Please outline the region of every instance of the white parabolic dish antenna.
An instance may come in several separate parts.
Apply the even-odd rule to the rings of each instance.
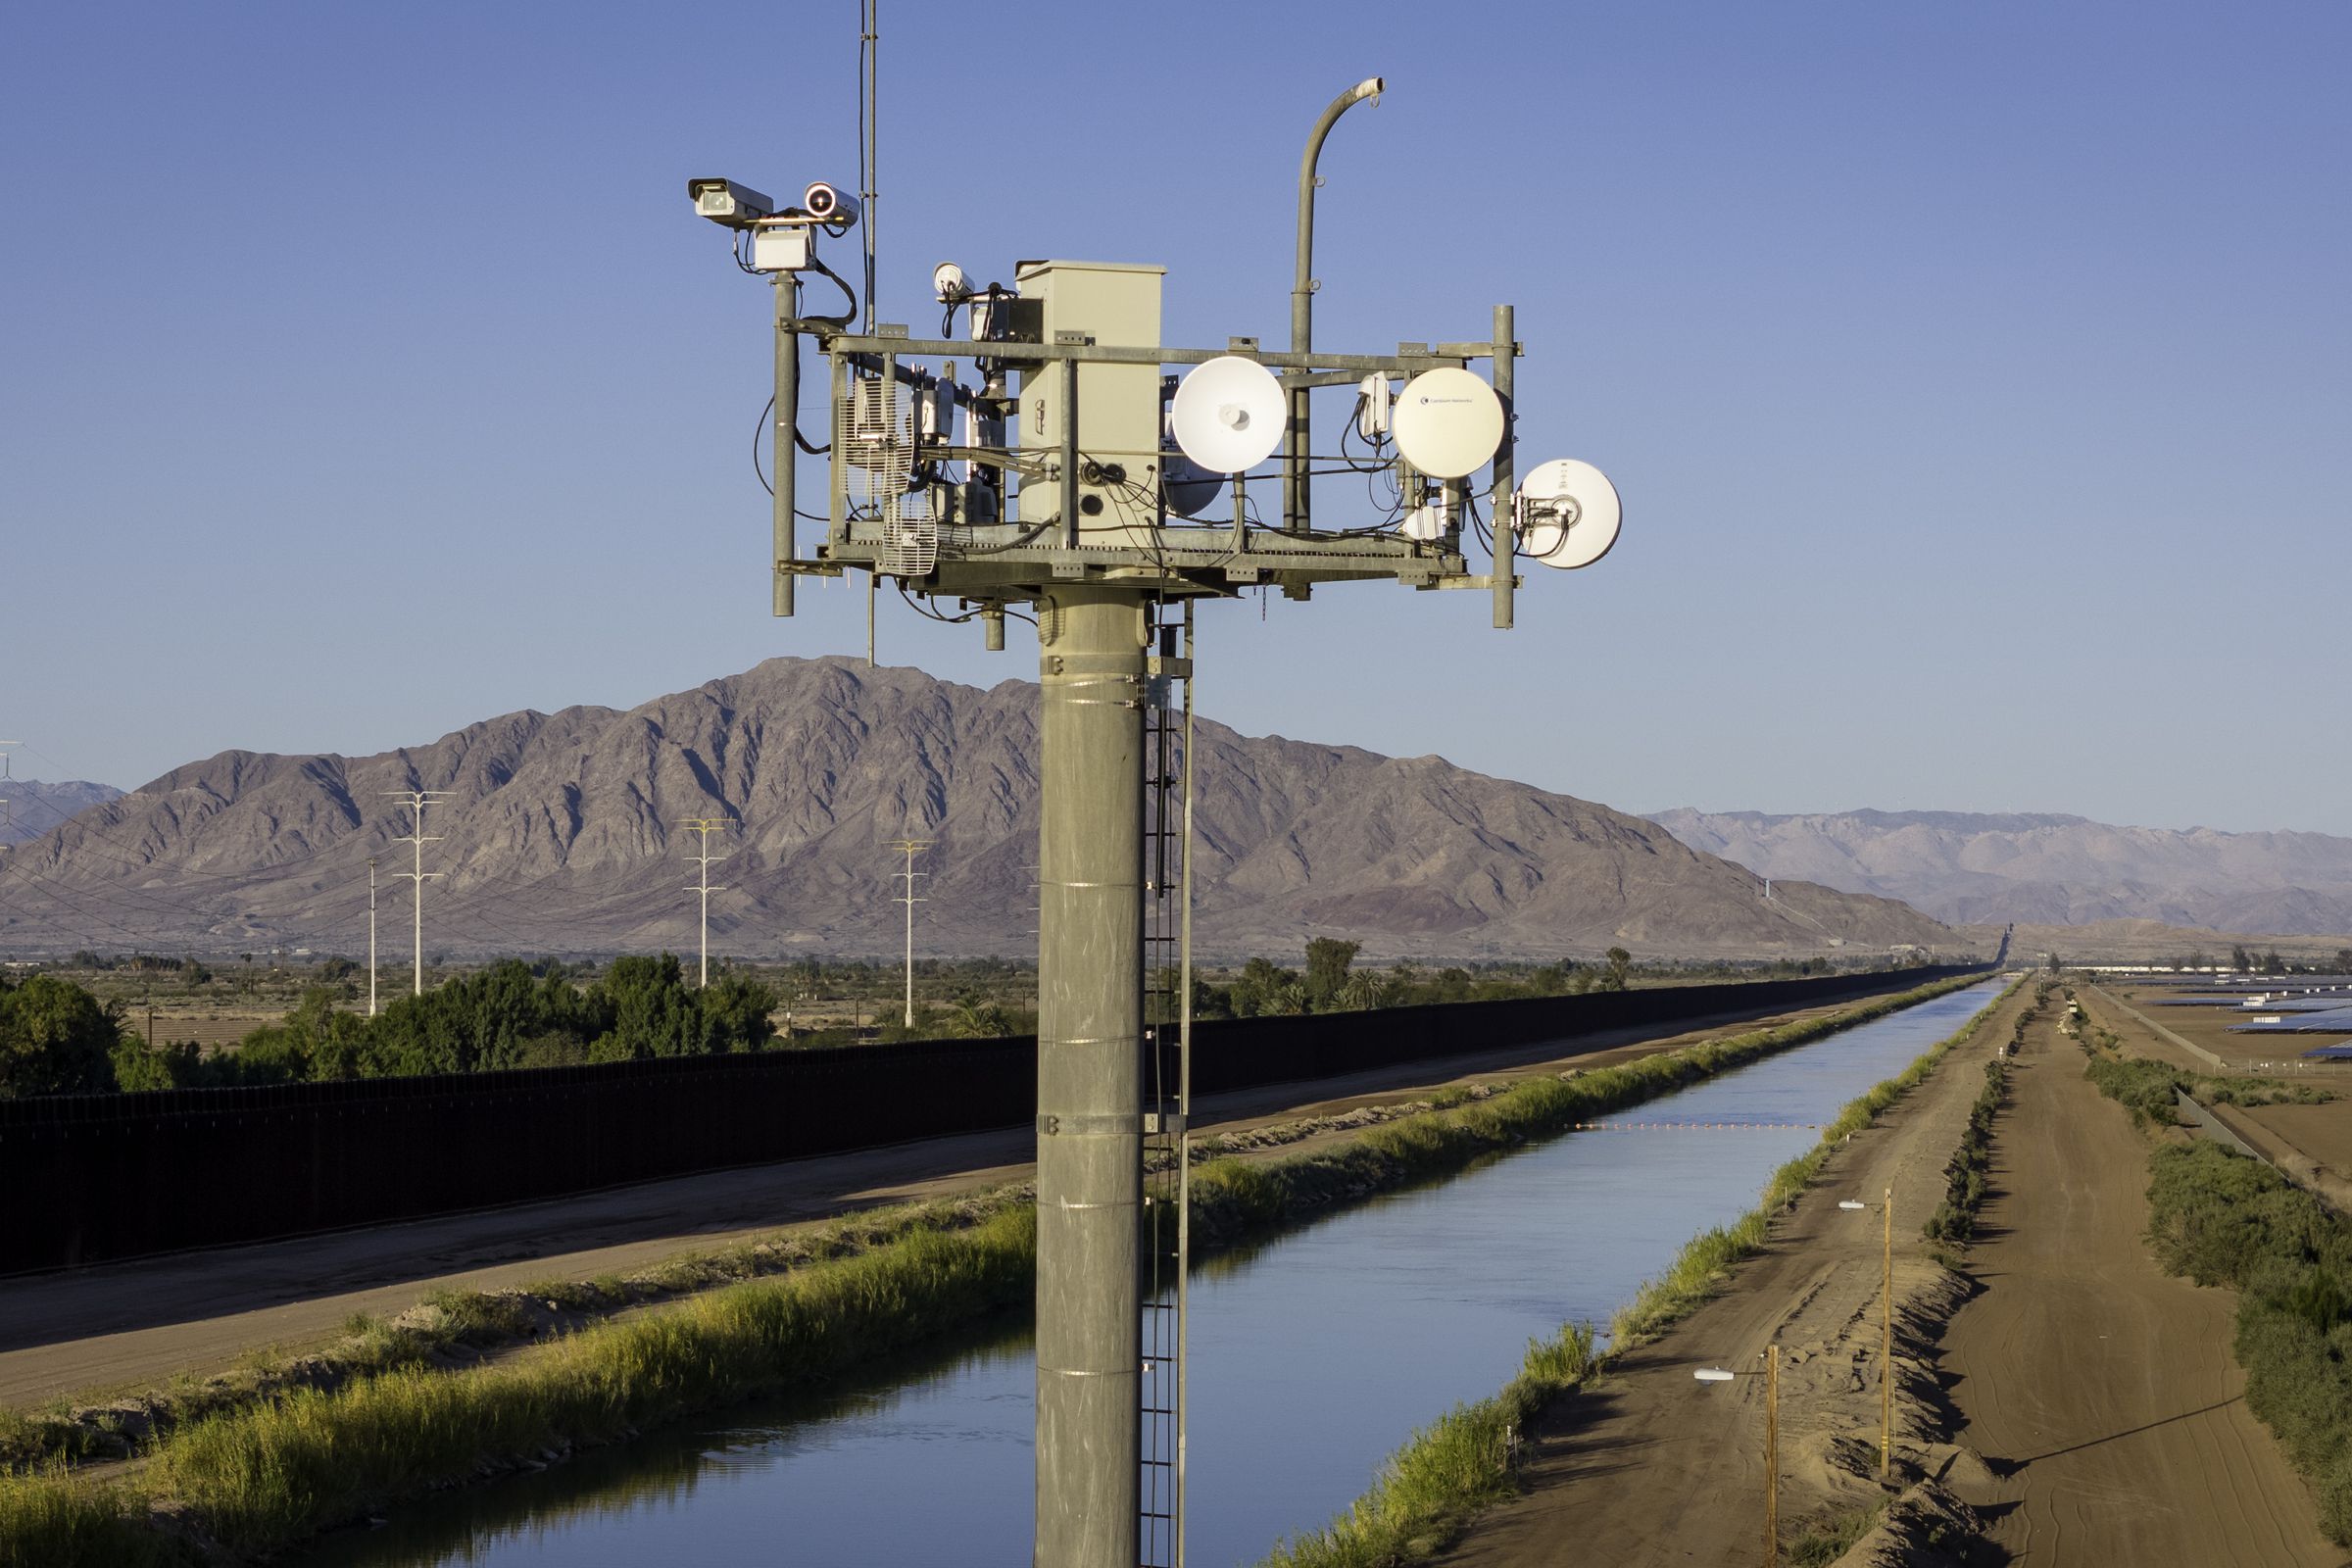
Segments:
[[[1394,438],[1402,457],[1419,472],[1437,478],[1460,478],[1471,474],[1494,458],[1504,432],[1504,414],[1498,397],[1485,379],[1462,368],[1444,368],[1423,372],[1407,382],[1397,397],[1392,416]]]
[[[1287,405],[1279,380],[1259,363],[1230,354],[1209,360],[1182,378],[1171,405],[1171,431],[1185,456],[1213,474],[1234,474],[1252,468],[1272,454],[1282,439]]]
[[[1543,564],[1563,569],[1587,566],[1600,560],[1618,539],[1622,516],[1620,499],[1610,480],[1593,466],[1577,460],[1554,460],[1541,465],[1530,472],[1516,495],[1521,507],[1521,553]]]

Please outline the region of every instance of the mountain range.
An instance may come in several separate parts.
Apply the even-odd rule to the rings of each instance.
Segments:
[[[1862,810],[1783,815],[1678,808],[1649,816],[1693,848],[1731,859],[1764,876],[1809,879],[1841,890],[1897,899],[1951,924],[2007,923],[2079,926],[2107,920],[2138,920],[2226,932],[2326,935],[2352,932],[2352,839],[2308,832],[2230,832],[2112,826],[2070,815]]]
[[[21,843],[38,837],[70,819],[91,806],[104,804],[120,797],[122,792],[103,784],[80,780],[52,782],[10,777],[0,779],[0,846]]]
[[[845,659],[780,660],[621,711],[594,706],[504,714],[422,745],[359,758],[228,752],[183,766],[12,850],[0,868],[0,950],[366,951],[370,858],[386,954],[409,951],[412,811],[392,791],[447,791],[426,812],[426,952],[599,954],[694,946],[686,818],[722,818],[711,920],[713,951],[758,956],[895,954],[902,938],[890,840],[928,839],[916,947],[937,954],[1033,952],[1039,692],[1019,680],[983,690]],[[1239,733],[1204,719],[1198,727],[1197,944],[1204,956],[1292,955],[1316,934],[1358,939],[1370,955],[1449,957],[1585,956],[1620,944],[1642,956],[1743,956],[1962,945],[1956,934],[1890,898],[1785,881],[1767,902],[1755,876],[1643,819],[1586,801],[1470,772],[1445,761]]]

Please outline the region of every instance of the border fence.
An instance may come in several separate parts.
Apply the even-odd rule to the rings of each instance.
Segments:
[[[0,1101],[0,1188],[13,1198],[0,1232],[0,1273],[68,1266],[490,1207],[708,1170],[815,1156],[943,1135],[1023,1126],[1036,1114],[1036,1041],[1020,1037],[853,1046],[483,1073]],[[1617,1028],[1763,1014],[1920,985],[1977,967],[1957,966],[1198,1023],[1195,1030],[1194,1092],[1204,1095],[1576,1038]]]

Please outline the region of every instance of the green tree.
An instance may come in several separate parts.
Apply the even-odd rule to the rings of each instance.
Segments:
[[[2055,974],[2062,972],[2064,966],[2061,955],[2054,951],[2047,955],[2046,961],[2046,967],[2050,973]]]
[[[1228,990],[1233,1014],[1242,1018],[1273,1012],[1273,999],[1288,987],[1298,983],[1298,974],[1274,964],[1271,960],[1260,956],[1250,958]]]
[[[159,1091],[195,1086],[204,1081],[206,1064],[196,1042],[166,1043],[150,1049],[143,1041],[125,1031],[112,1055],[116,1086],[123,1092]]]
[[[1312,938],[1306,945],[1305,992],[1312,1008],[1319,1010],[1328,1007],[1347,984],[1353,959],[1360,950],[1360,943],[1329,938]]]
[[[1625,991],[1628,987],[1632,957],[1631,953],[1621,947],[1613,946],[1604,953],[1606,971],[1595,984],[1594,989],[1610,991]]]
[[[116,1086],[112,1056],[122,1038],[118,1005],[101,1004],[83,988],[48,975],[35,975],[18,987],[0,979],[0,1098],[106,1092]]]
[[[715,1048],[703,1009],[684,982],[678,957],[666,952],[658,957],[626,956],[614,959],[598,986],[612,1009],[612,1026],[591,1045],[592,1060],[609,1060],[709,1054]]]
[[[720,1052],[754,1052],[765,1049],[775,1034],[770,1016],[781,1007],[774,988],[754,978],[730,969],[721,972],[708,988],[696,994],[703,1014],[705,1049]],[[1002,1028],[995,1033],[1012,1032]]]

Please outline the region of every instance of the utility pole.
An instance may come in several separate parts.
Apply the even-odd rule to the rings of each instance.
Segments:
[[[368,997],[368,1015],[373,1018],[378,1012],[377,990],[377,859],[371,856],[368,859],[368,972],[369,976]]]
[[[913,905],[927,900],[918,898],[913,894],[914,877],[930,875],[913,869],[915,853],[930,847],[930,841],[909,840],[893,841],[888,847],[904,852],[906,867],[893,876],[903,881],[903,889],[896,901],[906,906],[906,961],[905,1023],[909,1030],[914,1026],[912,929]]]
[[[1764,1456],[1767,1473],[1766,1482],[1763,1553],[1764,1568],[1776,1568],[1779,1561],[1778,1509],[1779,1467],[1778,1460],[1778,1382],[1780,1350],[1776,1340],[1765,1351],[1766,1410]]]
[[[729,857],[710,855],[708,848],[709,836],[714,832],[724,831],[729,824],[722,818],[700,817],[681,820],[680,827],[699,836],[699,852],[687,858],[697,863],[700,869],[699,883],[684,890],[700,896],[700,988],[707,989],[709,974],[708,924],[710,893],[726,890],[724,885],[712,885],[708,881],[710,864]]]
[[[1883,1479],[1890,1473],[1891,1449],[1891,1401],[1894,1373],[1891,1351],[1891,1236],[1892,1191],[1890,1186],[1885,1190],[1884,1204],[1882,1328],[1882,1450],[1880,1472]]]
[[[379,792],[387,797],[405,801],[415,810],[416,824],[413,834],[393,838],[392,842],[411,843],[414,851],[413,871],[394,875],[412,881],[415,888],[413,938],[414,973],[412,994],[421,996],[422,962],[421,916],[422,890],[424,881],[439,878],[443,873],[422,871],[421,856],[423,844],[440,841],[440,836],[426,836],[423,831],[426,811],[431,804],[444,799],[454,792],[414,789]]]

